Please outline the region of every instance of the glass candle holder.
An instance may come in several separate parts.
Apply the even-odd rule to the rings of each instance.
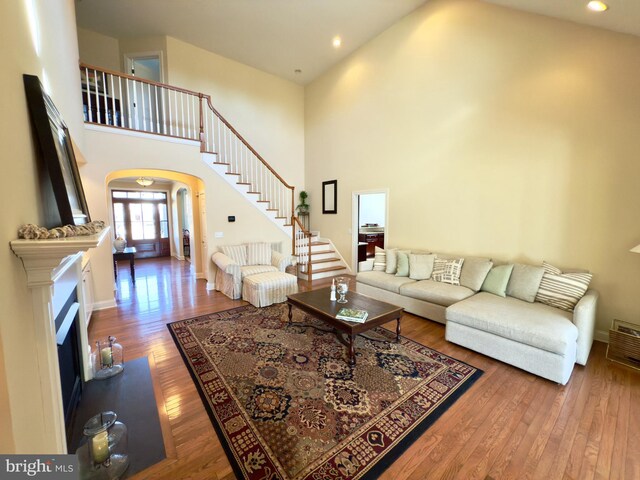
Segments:
[[[349,283],[349,279],[345,277],[338,277],[336,280],[337,292],[339,295],[337,302],[343,304],[348,302],[346,295],[348,291]]]
[[[116,338],[110,335],[106,340],[96,342],[96,348],[92,354],[92,362],[94,369],[94,378],[100,380],[112,377],[120,373],[124,370],[123,359],[123,346],[115,342]]]
[[[129,466],[127,427],[121,422],[117,421],[117,415],[113,412],[107,411],[96,415],[86,422],[83,430],[84,438],[83,443],[77,451],[81,479],[107,479],[111,480],[120,478]]]

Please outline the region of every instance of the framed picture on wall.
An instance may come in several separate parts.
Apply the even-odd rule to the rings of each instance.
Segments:
[[[322,214],[337,214],[337,180],[333,180],[322,182]]]
[[[49,96],[44,90],[37,76],[25,75],[23,77],[30,115],[42,163],[44,174],[49,178],[40,179],[44,205],[44,209],[47,214],[47,227],[56,226],[51,224],[58,222],[63,225],[78,225],[90,222],[90,217],[68,129],[62,117]],[[51,217],[51,203],[56,203],[58,216]]]

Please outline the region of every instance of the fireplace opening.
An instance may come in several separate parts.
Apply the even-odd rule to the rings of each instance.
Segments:
[[[58,358],[60,373],[63,408],[68,445],[71,436],[73,416],[80,399],[82,391],[81,370],[81,363],[79,350],[80,346],[78,329],[79,315],[79,306],[76,289],[73,289],[71,294],[55,320]]]

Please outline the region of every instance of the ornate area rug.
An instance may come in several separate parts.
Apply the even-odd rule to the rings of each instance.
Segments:
[[[168,326],[199,391],[223,446],[238,478],[274,480],[349,479],[375,478],[416,439],[482,374],[480,370],[403,337],[396,343],[395,334],[379,327],[369,333],[380,341],[358,337],[356,344],[356,366],[349,367],[346,347],[339,342],[335,334],[295,324],[307,323],[326,328],[326,324],[294,308],[293,324],[288,325],[286,304],[259,309],[249,305],[222,312],[172,323]]]

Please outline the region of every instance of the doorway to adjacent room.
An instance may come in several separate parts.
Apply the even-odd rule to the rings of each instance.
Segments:
[[[373,259],[376,247],[384,248],[388,237],[388,189],[353,192],[352,219],[352,269],[355,273],[360,270],[361,263]]]

